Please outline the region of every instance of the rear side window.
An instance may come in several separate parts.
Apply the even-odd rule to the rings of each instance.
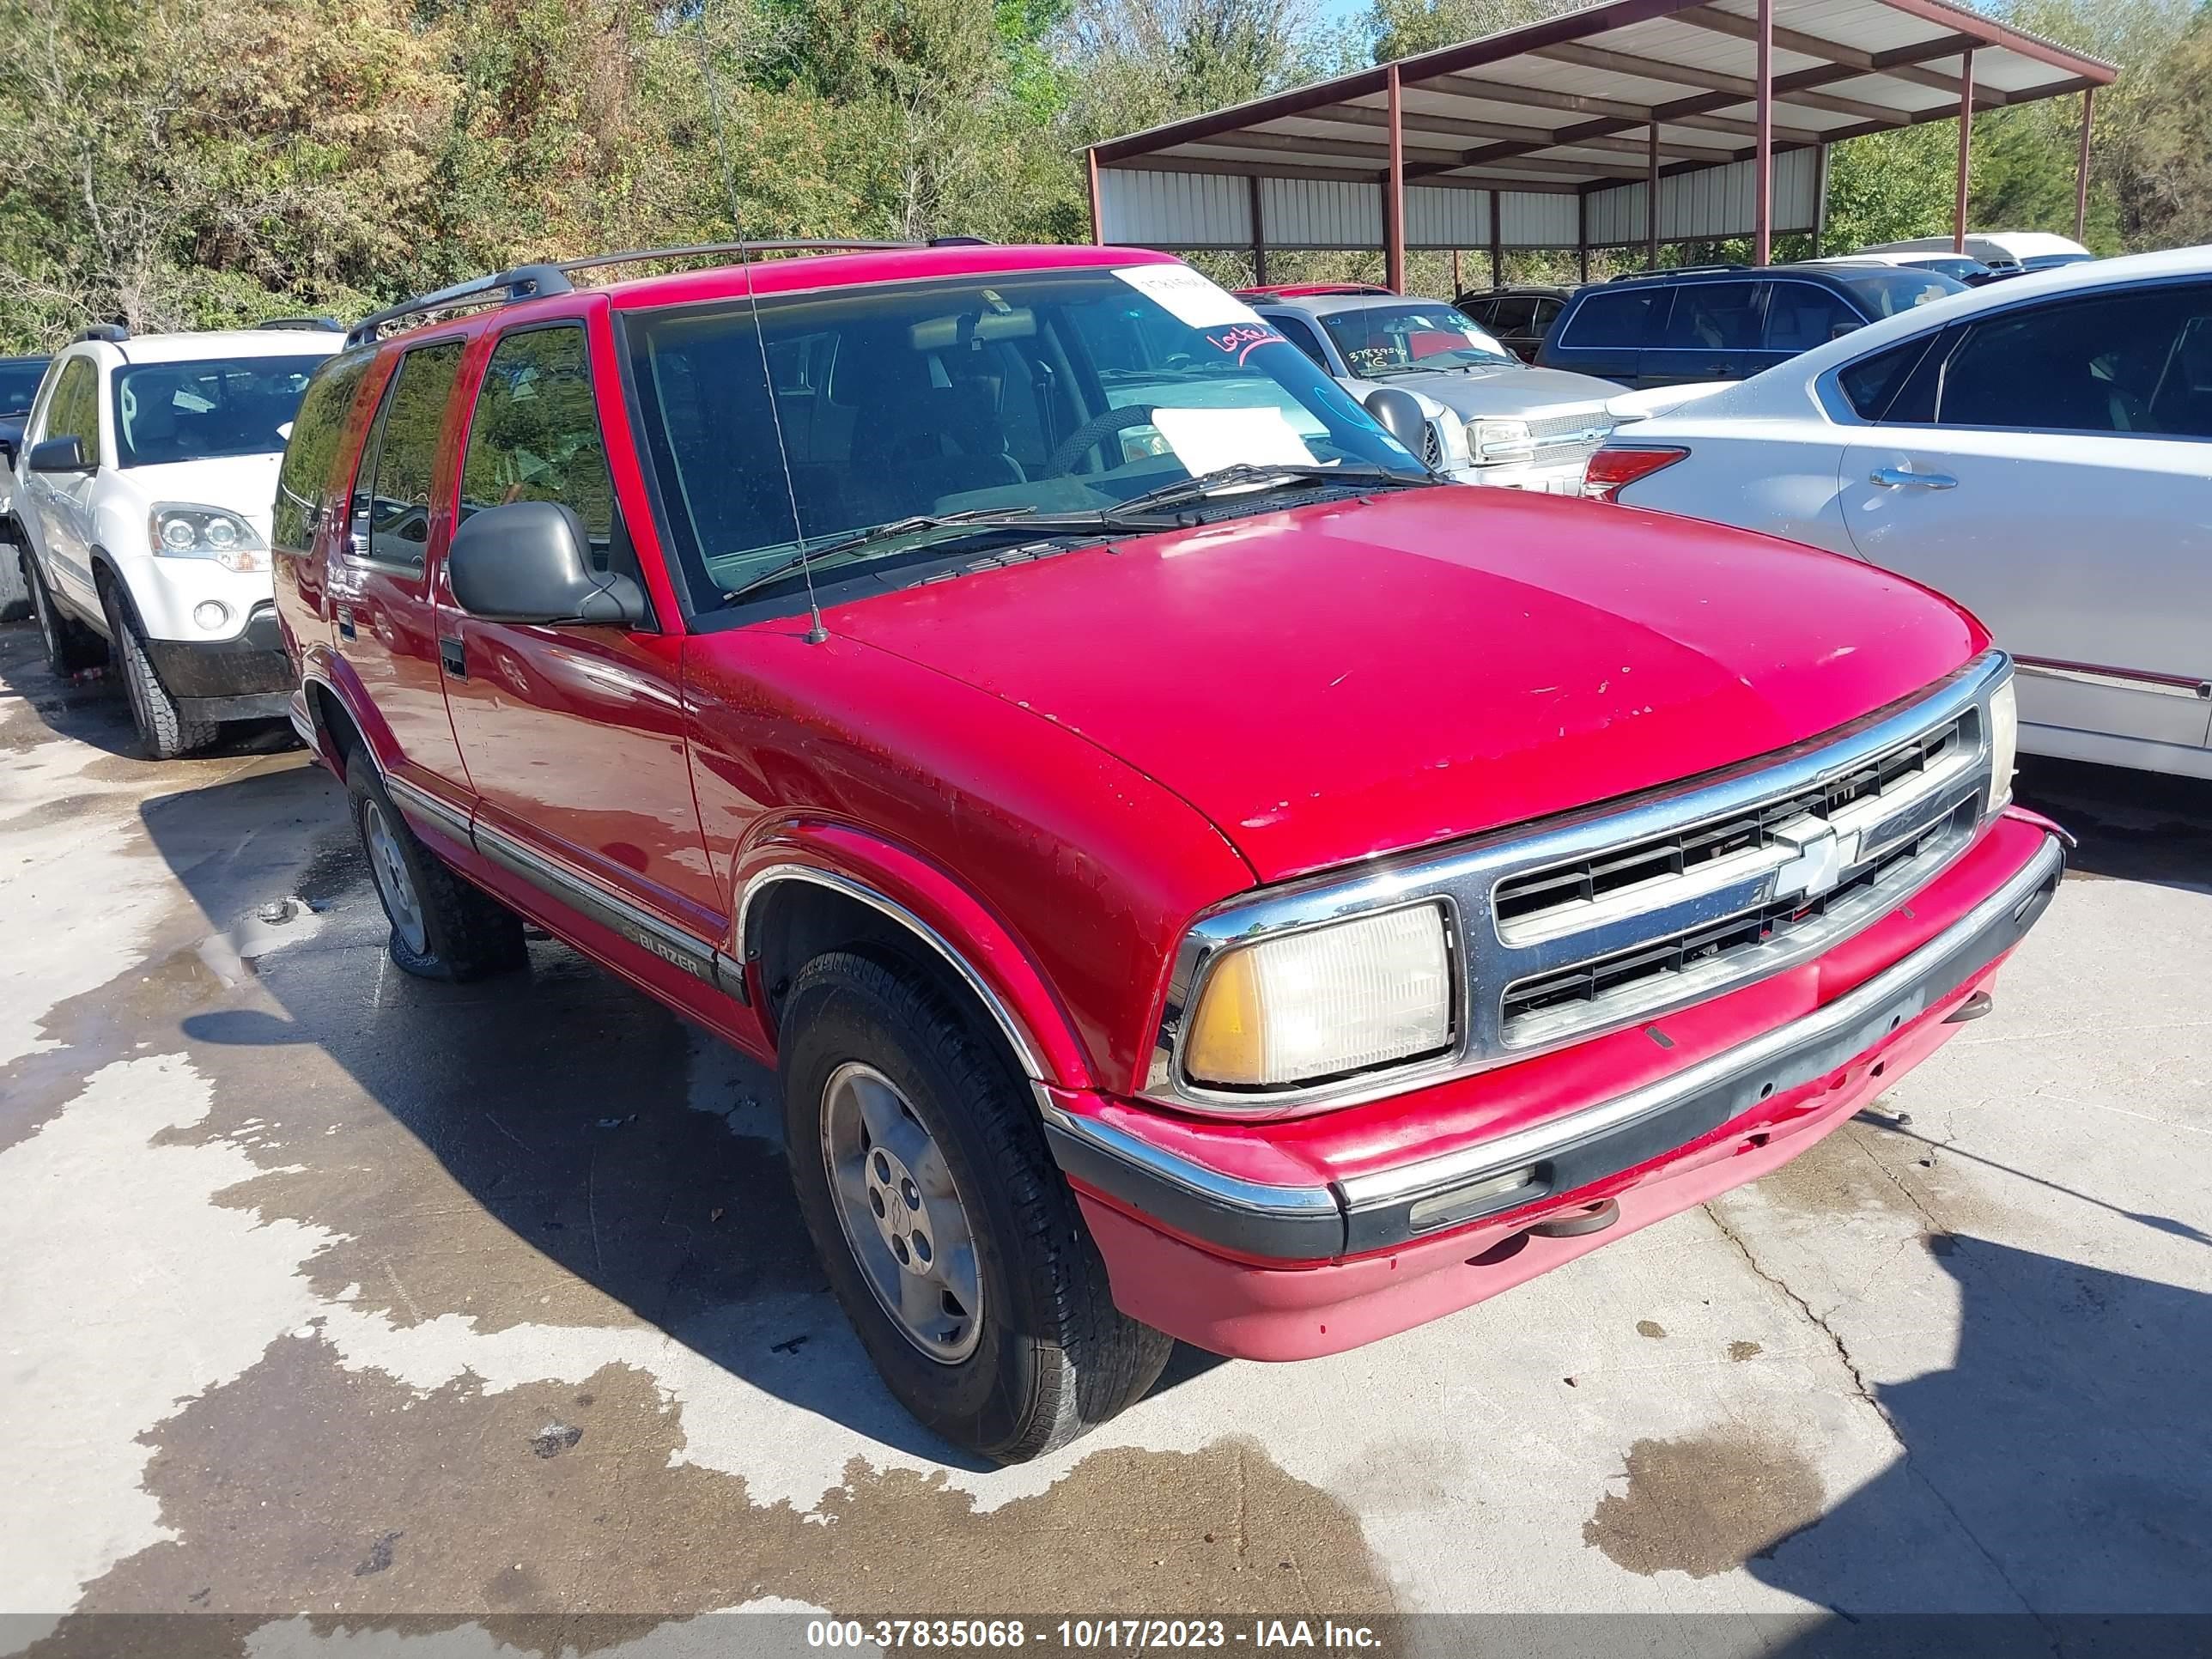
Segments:
[[[1664,318],[1670,291],[1645,285],[1595,292],[1577,304],[1559,343],[1571,349],[1641,347],[1651,343],[1656,322]]]
[[[2178,284],[2126,290],[2022,309],[1973,325],[1945,367],[1937,417],[1940,425],[2212,439],[2212,284]]]
[[[1840,297],[1814,283],[1799,282],[1777,282],[1770,284],[1764,325],[1765,349],[1797,353],[1832,340],[1838,332],[1862,326],[1864,319]]]
[[[386,389],[379,418],[373,459],[357,479],[352,504],[356,537],[373,561],[419,569],[423,565],[428,537],[432,483],[443,415],[461,359],[463,343],[457,340],[414,349],[404,354]]]
[[[1678,291],[1663,342],[1669,349],[1743,350],[1759,349],[1761,337],[1758,284],[1751,283],[1711,282],[1687,283]]]
[[[279,550],[304,554],[309,548],[324,509],[330,499],[340,450],[353,404],[374,354],[367,352],[329,360],[312,379],[301,402],[284,453],[272,515],[273,544]]]
[[[1927,352],[1935,336],[1924,334],[1860,360],[1838,372],[1837,385],[1854,412],[1865,421],[1879,422],[1893,418],[1892,411],[1900,392]]]
[[[556,501],[577,512],[590,538],[594,566],[611,569],[619,529],[613,486],[598,417],[583,328],[568,325],[513,333],[501,338],[488,363],[471,421],[460,489],[460,518],[490,507],[520,501]],[[794,352],[787,360],[770,359],[778,368],[804,372],[805,357]]]
[[[47,440],[75,436],[79,440],[85,461],[94,467],[101,464],[97,387],[98,371],[90,359],[81,356],[70,360],[64,367],[47,409],[45,435]]]

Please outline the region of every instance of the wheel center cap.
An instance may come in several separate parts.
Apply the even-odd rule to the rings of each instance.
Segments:
[[[906,1164],[880,1145],[869,1152],[866,1163],[866,1182],[878,1232],[903,1271],[919,1277],[929,1276],[934,1249],[927,1205]]]

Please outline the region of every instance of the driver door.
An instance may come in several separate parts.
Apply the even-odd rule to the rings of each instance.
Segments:
[[[458,609],[443,574],[443,536],[436,550],[439,648],[448,710],[478,805],[476,826],[483,851],[564,902],[599,918],[637,915],[711,944],[720,938],[726,903],[710,869],[690,777],[681,690],[680,638],[647,628],[488,623]],[[584,323],[574,319],[506,331],[489,351],[468,422],[454,521],[509,501],[554,501],[573,507],[585,523],[596,566],[638,576],[611,477]]]

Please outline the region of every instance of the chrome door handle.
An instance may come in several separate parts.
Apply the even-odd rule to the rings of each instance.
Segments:
[[[1957,487],[1958,480],[1949,475],[1930,472],[1920,472],[1898,467],[1878,467],[1869,474],[1869,483],[1875,486],[1893,489],[1948,489]]]

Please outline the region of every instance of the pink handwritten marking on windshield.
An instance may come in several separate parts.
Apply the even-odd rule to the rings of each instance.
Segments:
[[[1224,352],[1234,355],[1240,367],[1252,350],[1262,344],[1288,342],[1279,331],[1266,324],[1234,325],[1205,335],[1208,342]]]

